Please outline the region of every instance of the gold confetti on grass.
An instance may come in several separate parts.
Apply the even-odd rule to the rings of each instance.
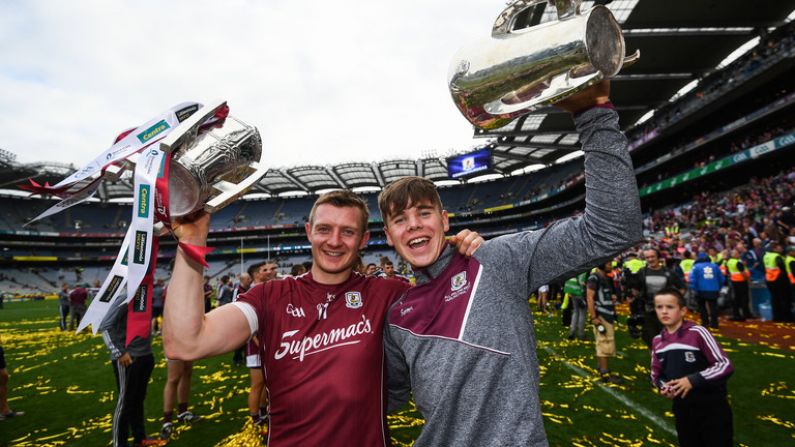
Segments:
[[[558,415],[552,413],[546,412],[542,412],[542,416],[543,416],[545,421],[549,421],[558,424],[562,424],[573,425],[573,421],[568,416]]]
[[[761,391],[761,395],[765,397],[771,397],[783,399],[795,400],[795,390],[790,390],[786,382],[782,381],[778,381],[769,385]]]
[[[263,440],[264,434],[256,424],[250,418],[246,418],[246,422],[240,431],[225,438],[216,444],[215,447],[260,447],[265,445]]]
[[[788,421],[780,419],[772,415],[760,415],[756,418],[763,421],[771,422],[776,425],[789,429],[795,429],[795,423]]]

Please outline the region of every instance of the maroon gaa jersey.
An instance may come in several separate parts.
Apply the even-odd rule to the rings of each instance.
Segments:
[[[386,314],[390,306],[409,287],[405,283],[387,279],[365,277],[355,272],[344,284],[324,285],[313,280],[310,272],[299,277],[274,280],[255,286],[238,300],[253,306],[258,318],[258,336],[262,343],[262,363],[270,398],[269,447],[294,446],[379,446],[390,445],[386,422],[385,371],[382,333]]]

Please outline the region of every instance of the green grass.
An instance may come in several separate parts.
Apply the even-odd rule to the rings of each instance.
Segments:
[[[115,403],[115,383],[107,352],[99,336],[64,333],[57,330],[57,301],[9,303],[0,312],[0,334],[9,365],[11,407],[27,413],[19,418],[0,422],[0,446],[105,446],[110,442],[110,419]],[[565,332],[558,318],[536,315],[536,330],[539,341],[538,355],[541,367],[541,394],[546,431],[552,446],[632,446],[675,445],[675,437],[639,412],[639,407],[656,418],[663,427],[674,427],[669,401],[653,393],[648,382],[648,353],[642,343],[628,337],[623,327],[619,328],[617,343],[620,355],[609,364],[626,379],[625,385],[610,387],[613,396],[595,381],[592,343],[562,341]],[[779,446],[795,444],[795,352],[730,339],[718,338],[735,364],[736,372],[729,382],[730,397],[734,413],[735,439],[740,446]],[[171,446],[215,445],[239,432],[245,420],[248,373],[246,369],[232,367],[231,354],[195,363],[191,408],[206,418],[192,427],[181,427]],[[163,384],[166,373],[160,340],[156,337],[154,345],[156,363],[146,401],[147,429],[152,435],[159,429]],[[421,429],[422,421],[417,413],[409,409],[389,418],[395,445],[409,445]],[[239,436],[230,445],[256,445],[241,443]],[[586,373],[586,377],[579,376],[571,367]]]

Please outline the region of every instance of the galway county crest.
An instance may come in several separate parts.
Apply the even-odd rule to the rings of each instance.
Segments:
[[[462,271],[451,278],[451,291],[455,291],[459,290],[464,287],[467,283],[466,275],[466,271]]]
[[[353,309],[362,308],[363,304],[361,293],[357,291],[358,292],[346,292],[345,295],[346,307]]]

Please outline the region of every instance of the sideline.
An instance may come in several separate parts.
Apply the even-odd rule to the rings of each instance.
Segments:
[[[664,431],[677,438],[677,433],[674,427],[669,423],[639,404],[631,400],[624,395],[598,382],[595,384],[605,392],[631,409],[643,416]],[[563,365],[577,374],[582,377],[592,377],[587,372],[572,364],[566,361],[552,348],[544,345],[543,349],[552,355],[559,358]]]

